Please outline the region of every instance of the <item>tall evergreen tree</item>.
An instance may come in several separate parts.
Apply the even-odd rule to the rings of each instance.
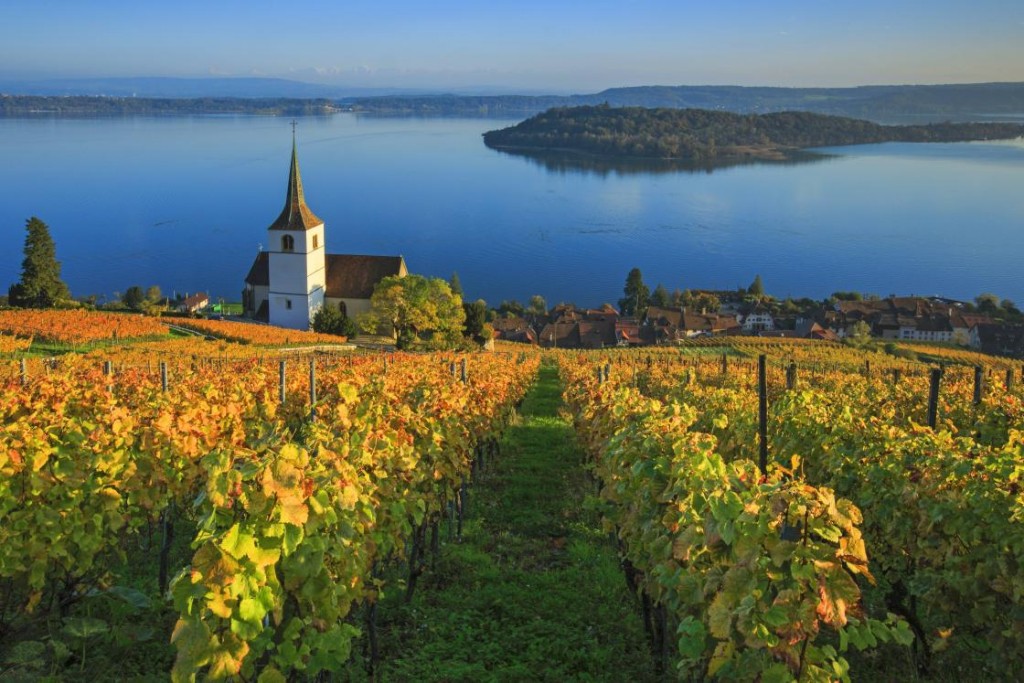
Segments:
[[[667,308],[671,305],[671,297],[665,287],[660,282],[649,297],[649,304],[654,307]]]
[[[474,302],[463,302],[463,308],[465,316],[463,331],[464,336],[469,337],[476,337],[480,336],[486,323],[487,305],[484,300],[480,299]]]
[[[639,268],[633,268],[628,274],[624,288],[624,298],[619,300],[619,308],[623,316],[635,316],[640,319],[646,311],[647,305],[650,295],[649,287],[643,282],[642,274]]]
[[[61,300],[70,299],[70,292],[60,276],[61,265],[56,259],[55,245],[46,224],[38,218],[33,216],[26,221],[26,233],[21,281],[9,287],[9,300],[11,305],[29,308],[42,308],[51,307]]]
[[[764,296],[764,289],[762,280],[760,275],[758,273],[755,278],[747,290],[747,293],[758,298]]]
[[[457,295],[461,298],[464,297],[464,293],[460,278],[457,273],[458,272],[453,271],[452,275],[449,281],[449,286],[452,293]]]

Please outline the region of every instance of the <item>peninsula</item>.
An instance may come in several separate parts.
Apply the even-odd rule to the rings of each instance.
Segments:
[[[726,163],[740,159],[784,160],[800,150],[810,148],[888,142],[947,142],[1017,138],[1024,135],[1024,125],[1007,123],[937,123],[922,125],[889,126],[850,118],[795,111],[764,114],[739,114],[713,110],[628,107],[617,108],[605,105],[552,108],[511,127],[484,133],[484,144],[493,149],[533,152],[566,151],[604,157],[639,159],[675,159],[707,164]]]

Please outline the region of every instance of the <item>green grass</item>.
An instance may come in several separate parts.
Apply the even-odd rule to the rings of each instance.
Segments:
[[[614,547],[603,530],[589,494],[594,490],[584,471],[570,424],[557,413],[562,404],[556,370],[548,365],[523,403],[520,421],[505,434],[501,454],[471,486],[463,541],[445,543],[435,566],[422,576],[412,603],[405,605],[396,589],[380,605],[378,617],[382,659],[378,681],[647,681],[655,678],[635,598],[628,591]],[[353,680],[365,680],[358,657],[348,675]]]

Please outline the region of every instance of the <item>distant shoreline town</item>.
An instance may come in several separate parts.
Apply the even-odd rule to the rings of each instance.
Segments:
[[[837,88],[803,88],[712,85],[645,86],[612,88],[595,93],[567,95],[491,95],[362,91],[279,79],[249,78],[176,79],[172,78],[110,78],[106,79],[70,79],[30,82],[0,82],[0,116],[194,115],[213,114],[295,115],[328,115],[340,112],[423,117],[444,116],[499,118],[525,118],[555,107],[597,106],[606,103],[613,107],[692,108],[739,113],[760,113],[800,111],[869,120],[878,123],[994,121],[1024,121],[1024,82],[927,85],[871,85]]]
[[[491,322],[497,339],[535,344],[545,348],[574,348],[589,349],[682,344],[694,340],[722,336],[748,335],[761,337],[813,339],[831,341],[931,342],[956,345],[995,355],[1024,357],[1024,317],[1012,302],[987,294],[979,296],[974,303],[939,297],[863,297],[859,294],[838,292],[825,301],[787,299],[782,301],[745,291],[688,290],[681,295],[692,305],[683,305],[677,292],[675,302],[664,302],[624,313],[608,303],[598,308],[582,308],[571,304],[555,306],[547,312],[531,311],[514,302],[504,302]]]

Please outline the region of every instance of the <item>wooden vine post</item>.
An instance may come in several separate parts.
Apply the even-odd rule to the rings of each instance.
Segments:
[[[766,358],[766,354],[761,354],[758,359],[758,388],[759,410],[759,467],[762,475],[767,475],[768,448],[767,435],[767,381]]]

